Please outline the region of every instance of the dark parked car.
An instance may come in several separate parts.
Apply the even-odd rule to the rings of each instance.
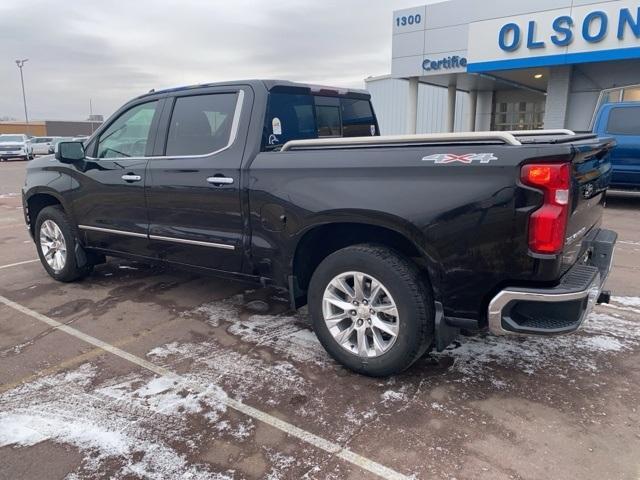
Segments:
[[[249,81],[203,85],[154,92],[134,99],[119,110],[87,142],[60,142],[56,157],[31,161],[23,191],[25,217],[44,267],[53,278],[66,282],[83,278],[108,255],[160,262],[288,289],[293,307],[308,303],[315,333],[329,353],[348,368],[374,377],[392,374],[407,368],[431,346],[442,350],[461,329],[488,328],[497,335],[547,335],[575,331],[597,300],[607,301],[602,287],[609,271],[616,233],[600,228],[606,191],[611,175],[610,153],[613,141],[593,135],[567,135],[562,132],[500,132],[382,137],[367,92],[274,81]]]

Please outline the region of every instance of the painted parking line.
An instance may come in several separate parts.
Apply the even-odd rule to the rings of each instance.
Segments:
[[[0,270],[14,267],[27,264],[38,262],[41,261],[38,259],[35,259],[31,260],[23,261],[5,265],[0,266]]]
[[[336,443],[314,434],[242,402],[225,396],[223,401],[228,407],[280,430],[326,452],[385,479],[392,480],[406,480],[410,478],[392,469],[349,450]],[[204,392],[207,388],[186,379],[178,374],[132,354],[101,340],[55,320],[8,299],[0,294],[0,303],[29,316],[59,330],[161,376],[174,380],[184,382],[196,391]]]

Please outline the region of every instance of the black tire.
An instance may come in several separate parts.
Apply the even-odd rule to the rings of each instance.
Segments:
[[[362,244],[345,248],[333,253],[323,260],[312,276],[308,292],[308,303],[314,330],[322,345],[334,359],[352,371],[372,377],[382,377],[397,374],[409,368],[432,345],[434,337],[434,305],[430,287],[417,267],[401,254],[383,246]],[[331,280],[343,272],[358,271],[372,276],[382,283],[392,296],[397,306],[399,329],[395,342],[386,352],[376,357],[362,357],[342,347],[334,338],[324,320],[322,306],[324,292]]]
[[[55,205],[46,207],[41,210],[37,218],[34,231],[34,237],[39,257],[43,266],[49,275],[57,281],[66,282],[72,282],[85,277],[91,273],[94,265],[90,262],[80,244],[78,238],[75,228],[73,228],[67,216],[61,206]],[[60,271],[56,271],[49,265],[44,256],[40,239],[41,227],[46,220],[50,220],[56,224],[62,233],[65,241],[67,254],[64,266]],[[84,265],[78,266],[78,257],[85,259]],[[81,251],[81,255],[77,254]]]

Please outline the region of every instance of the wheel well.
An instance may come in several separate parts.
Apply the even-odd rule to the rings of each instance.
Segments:
[[[351,245],[369,243],[387,246],[409,257],[421,257],[420,253],[414,244],[403,235],[393,230],[383,227],[372,225],[352,223],[344,223],[319,226],[306,233],[298,244],[293,262],[293,274],[297,280],[297,286],[300,294],[306,291],[314,272],[323,259],[336,251]]]
[[[29,227],[34,234],[35,223],[39,214],[41,210],[48,206],[57,205],[61,205],[60,201],[52,195],[46,194],[36,194],[29,198],[27,202],[29,222]]]

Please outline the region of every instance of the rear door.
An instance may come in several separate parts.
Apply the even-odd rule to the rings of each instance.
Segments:
[[[145,255],[148,244],[148,221],[145,196],[146,166],[153,147],[163,100],[146,100],[131,105],[116,117],[87,147],[87,157],[85,161],[74,164],[74,177],[77,183],[72,195],[73,209],[80,229],[85,232],[87,245],[130,254]]]
[[[163,115],[159,145],[161,155],[150,160],[147,169],[147,196],[149,220],[150,247],[158,258],[183,264],[233,272],[241,270],[244,227],[241,205],[240,169],[246,138],[253,96],[251,89],[246,87],[212,87],[212,88],[181,92],[169,99]]]
[[[640,106],[624,105],[622,106],[613,106],[609,112],[605,133],[616,138],[617,144],[612,153],[611,157],[613,168],[612,185],[617,186],[640,187]]]

